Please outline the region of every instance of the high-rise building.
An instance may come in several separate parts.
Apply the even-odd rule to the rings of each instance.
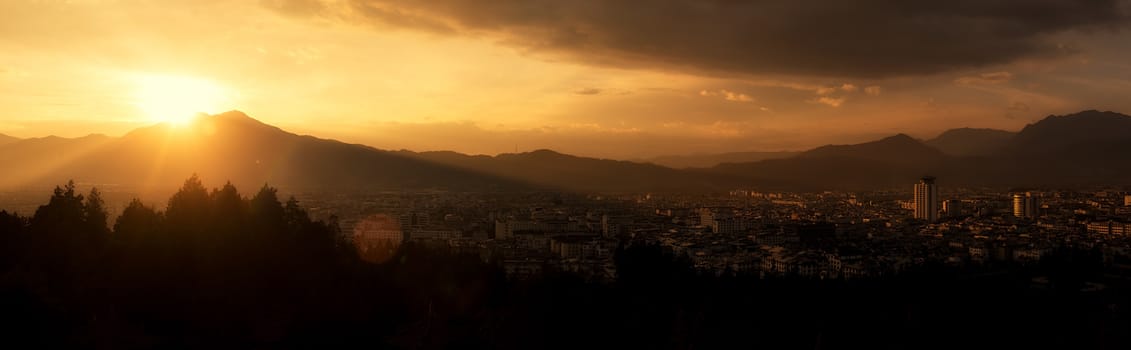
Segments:
[[[915,205],[914,218],[921,219],[931,222],[937,221],[938,217],[938,195],[934,177],[927,176],[920,179],[919,183],[915,184],[914,189],[914,201]]]
[[[1034,218],[1038,217],[1039,202],[1038,197],[1031,192],[1025,192],[1023,193],[1014,193],[1012,197],[1012,207],[1014,216],[1020,218]]]

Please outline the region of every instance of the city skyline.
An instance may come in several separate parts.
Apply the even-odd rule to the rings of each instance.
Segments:
[[[1131,0],[854,0],[0,0],[0,269],[0,342],[11,348],[78,349],[375,348],[384,349],[1131,349],[1131,151]]]

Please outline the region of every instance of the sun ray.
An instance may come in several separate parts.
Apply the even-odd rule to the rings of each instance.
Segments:
[[[146,117],[155,122],[169,123],[175,126],[182,126],[189,123],[201,114],[215,113],[228,106],[230,99],[230,92],[223,87],[209,80],[194,77],[167,75],[143,75],[136,78],[133,100],[134,104]]]

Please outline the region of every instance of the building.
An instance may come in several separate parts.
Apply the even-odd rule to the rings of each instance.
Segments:
[[[1039,203],[1038,197],[1031,192],[1027,192],[1023,193],[1014,193],[1012,196],[1012,208],[1013,216],[1020,218],[1030,218],[1030,219],[1038,217]]]
[[[1110,220],[1104,221],[1101,220],[1088,223],[1086,227],[1087,232],[1092,234],[1125,236],[1131,233],[1131,223],[1127,223],[1119,221]]]
[[[627,230],[634,222],[633,217],[628,215],[610,215],[606,214],[601,216],[601,232],[604,237],[616,237],[625,234]]]
[[[700,225],[706,226],[711,228],[712,232],[725,234],[738,232],[742,230],[741,223],[734,215],[732,208],[702,208],[697,210],[700,220]]]
[[[948,217],[955,217],[960,216],[964,214],[964,210],[963,201],[955,199],[951,199],[942,202],[942,210],[944,214]]]
[[[1125,195],[1124,198],[1124,206],[1128,206],[1131,207],[1131,195]]]
[[[927,176],[920,179],[920,182],[914,186],[914,199],[915,204],[914,213],[914,218],[925,220],[929,222],[937,221],[938,217],[938,192],[934,177]]]

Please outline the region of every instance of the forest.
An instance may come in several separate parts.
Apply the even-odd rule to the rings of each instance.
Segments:
[[[134,199],[117,218],[109,218],[99,190],[81,191],[72,182],[56,189],[31,217],[0,211],[0,345],[43,348],[470,348],[525,349],[552,348],[690,349],[721,348],[806,349],[873,348],[908,349],[941,348],[1126,348],[1129,344],[1128,292],[1117,284],[1100,291],[1086,291],[1083,282],[1102,277],[1103,265],[1096,251],[1065,248],[1033,266],[988,274],[934,267],[891,278],[857,281],[817,281],[792,278],[760,279],[755,276],[699,274],[684,259],[666,254],[659,247],[625,241],[616,253],[618,280],[596,283],[553,269],[532,280],[508,280],[497,262],[408,243],[399,247],[391,258],[378,263],[362,258],[334,222],[313,221],[298,201],[278,199],[278,190],[265,185],[248,198],[230,184],[210,190],[194,175],[169,199],[166,208],[154,208]],[[1048,277],[1047,287],[1033,288],[1033,277]]]

